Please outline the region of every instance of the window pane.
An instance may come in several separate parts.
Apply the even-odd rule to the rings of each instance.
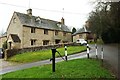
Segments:
[[[31,41],[31,45],[36,45],[36,40],[32,39]]]
[[[63,32],[63,36],[66,36],[66,32]]]
[[[43,45],[49,45],[49,40],[44,40],[43,43]]]
[[[48,34],[48,30],[44,29],[44,34]]]
[[[14,18],[13,21],[13,23],[16,23],[16,18]]]
[[[35,28],[31,28],[31,33],[35,33]]]
[[[55,35],[58,35],[58,31],[55,31]]]
[[[31,45],[33,45],[33,40],[31,40]]]

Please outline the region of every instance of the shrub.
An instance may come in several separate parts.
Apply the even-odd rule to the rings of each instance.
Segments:
[[[2,49],[7,49],[7,41],[5,41],[2,46],[4,48]]]

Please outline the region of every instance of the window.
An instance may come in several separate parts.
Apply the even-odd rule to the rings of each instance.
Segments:
[[[35,28],[31,28],[31,33],[35,33]]]
[[[68,43],[68,41],[63,41],[63,43]]]
[[[55,31],[55,35],[58,35],[58,31]]]
[[[39,16],[37,17],[36,17],[35,21],[40,21],[41,20]]]
[[[41,23],[41,20],[39,16],[37,17],[36,17],[35,21],[39,23]]]
[[[16,23],[16,18],[13,18],[13,23]]]
[[[63,32],[63,36],[66,36],[66,32]]]
[[[57,39],[55,40],[55,44],[61,43],[59,42],[62,40]]]
[[[82,38],[82,34],[81,35],[80,33],[79,38]]]
[[[59,23],[56,25],[61,28],[61,24]]]
[[[46,29],[44,29],[44,34],[48,34],[48,30]]]
[[[34,39],[31,40],[31,45],[36,45],[36,40]]]
[[[49,44],[49,40],[44,40],[43,43],[43,45],[48,45]]]

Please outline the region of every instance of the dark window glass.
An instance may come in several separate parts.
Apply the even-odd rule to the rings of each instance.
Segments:
[[[35,33],[35,28],[31,28],[31,33]]]
[[[35,45],[36,44],[36,40],[32,39],[31,41],[31,45]]]
[[[58,35],[58,31],[55,31],[55,35]]]
[[[48,30],[46,29],[44,29],[44,34],[48,34]]]
[[[66,36],[66,32],[63,32],[63,36]]]
[[[49,40],[44,40],[43,43],[43,45],[49,45]]]

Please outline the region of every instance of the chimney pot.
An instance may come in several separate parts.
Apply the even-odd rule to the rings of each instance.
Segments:
[[[65,24],[64,19],[62,16],[61,23],[62,24],[64,25]]]
[[[27,12],[28,15],[31,16],[32,16],[32,9],[28,9]]]

